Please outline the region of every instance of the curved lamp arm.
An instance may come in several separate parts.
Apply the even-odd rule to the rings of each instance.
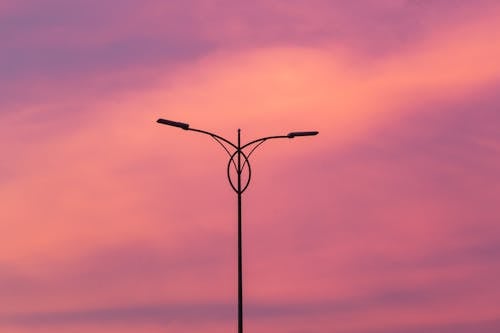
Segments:
[[[243,149],[254,144],[258,143],[257,146],[258,146],[264,142],[271,139],[285,138],[289,138],[288,136],[284,135],[281,135],[277,136],[270,136],[257,139],[254,140],[247,143],[240,148]],[[253,151],[256,147],[253,147],[255,148],[251,150]]]
[[[206,134],[213,137],[223,141],[230,145],[236,149],[237,149],[237,146],[233,143],[226,139],[214,133],[212,133],[207,131],[191,128],[190,129],[189,124],[180,122],[173,121],[165,119],[160,118],[157,120],[157,124],[158,123],[175,127],[181,128],[185,130],[188,130]]]
[[[301,136],[314,136],[318,134],[320,132],[316,131],[305,131],[301,132],[290,132],[290,133],[286,135],[270,136],[257,139],[250,142],[242,146],[241,149],[243,149],[253,144],[258,143],[259,143],[259,145],[265,141],[270,139],[285,138],[289,138],[289,139]]]
[[[221,140],[225,142],[230,145],[236,149],[237,149],[237,146],[233,143],[226,139],[216,134],[207,131],[196,129],[190,128],[187,130],[189,130],[205,134],[212,136],[214,138],[220,139]]]
[[[247,156],[248,159],[256,149],[262,144],[266,141],[272,139],[277,139],[286,138],[291,139],[298,136],[313,136],[318,134],[320,132],[316,131],[306,131],[304,132],[290,132],[290,133],[286,135],[270,136],[257,139],[253,140],[246,144],[241,147],[241,150],[254,144],[256,144],[250,151]],[[244,161],[243,167],[247,164],[247,160]]]

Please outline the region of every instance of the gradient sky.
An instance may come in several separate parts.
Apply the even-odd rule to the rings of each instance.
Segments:
[[[235,332],[236,323],[236,198],[225,178],[226,154],[209,137],[155,124],[157,117],[179,120],[235,140],[237,127],[245,140],[297,130],[319,130],[318,137],[268,142],[252,155],[253,180],[243,199],[245,311],[247,332],[306,333],[495,333],[500,331],[500,75],[500,4],[495,0],[357,0],[253,0],[172,0],[0,0],[0,250],[0,333]]]

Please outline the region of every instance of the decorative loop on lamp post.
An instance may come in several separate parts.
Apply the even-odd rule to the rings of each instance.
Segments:
[[[250,162],[248,156],[244,152],[240,150],[236,150],[230,157],[227,166],[227,176],[230,184],[233,190],[237,193],[243,193],[248,187],[250,183],[252,173],[251,168]],[[231,176],[231,165],[240,179],[242,173],[246,168],[248,171],[248,176],[242,188],[238,191],[237,185],[233,180]],[[238,169],[235,159],[239,156],[244,158],[244,163],[240,167],[241,170]]]

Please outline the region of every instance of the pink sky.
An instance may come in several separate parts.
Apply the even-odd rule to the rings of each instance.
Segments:
[[[243,141],[298,130],[319,130],[318,137],[268,142],[252,155],[253,181],[243,197],[245,310],[246,332],[307,333],[470,333],[500,332],[500,130],[500,4],[496,1],[324,0],[270,1],[224,1],[0,0],[0,143],[3,154],[0,171],[0,333],[236,332],[236,198],[225,178],[226,154],[209,137],[156,124],[159,117],[181,121],[235,140],[237,127],[242,129]]]

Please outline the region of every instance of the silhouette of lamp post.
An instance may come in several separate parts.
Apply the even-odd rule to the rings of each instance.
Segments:
[[[230,185],[237,195],[238,209],[238,333],[243,333],[243,294],[242,271],[242,216],[241,212],[242,202],[241,200],[242,194],[248,187],[251,179],[251,168],[249,158],[252,153],[262,144],[266,141],[273,139],[279,139],[284,138],[291,139],[296,137],[311,136],[317,135],[319,131],[309,131],[291,132],[286,135],[269,136],[254,140],[242,145],[241,142],[240,130],[238,128],[237,145],[228,140],[216,134],[207,131],[192,128],[186,123],[173,121],[160,118],[157,123],[180,128],[184,130],[198,132],[211,136],[214,140],[220,144],[227,153],[229,157],[227,168],[227,177]],[[246,169],[248,173],[246,180],[242,184],[242,172]],[[237,178],[235,183],[231,175],[231,167],[235,171]],[[247,147],[250,151],[247,153],[243,152]]]

